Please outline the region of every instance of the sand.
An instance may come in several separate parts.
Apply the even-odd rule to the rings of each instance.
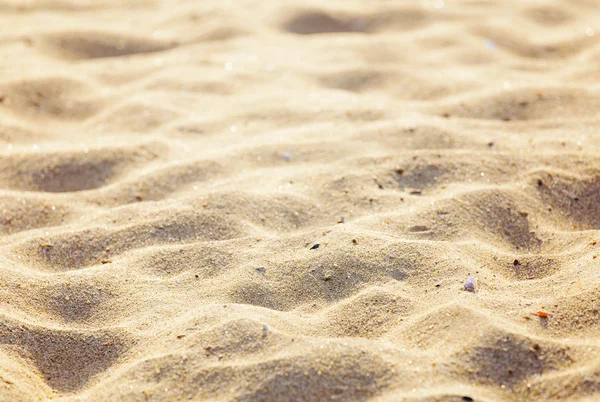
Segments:
[[[0,401],[119,401],[591,401],[600,399],[600,186],[599,124],[600,2],[582,0],[530,1],[427,0],[419,1],[343,1],[5,0],[0,3],[0,322]]]

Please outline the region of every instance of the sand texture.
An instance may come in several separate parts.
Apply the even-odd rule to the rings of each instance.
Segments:
[[[596,401],[600,400],[600,221],[600,0],[288,1],[276,0],[2,0],[0,6],[0,401],[119,401]]]

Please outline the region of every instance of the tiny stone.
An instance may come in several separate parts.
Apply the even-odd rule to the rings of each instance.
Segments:
[[[477,279],[474,277],[469,277],[471,278],[467,279],[464,285],[466,291],[476,293],[477,291]]]
[[[310,250],[317,249],[319,248],[320,244],[317,243],[313,245],[310,249]]]

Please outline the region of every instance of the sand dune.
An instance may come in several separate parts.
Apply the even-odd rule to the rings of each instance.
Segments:
[[[0,5],[3,28],[0,39],[0,400],[123,401],[540,401],[600,400],[600,259],[600,138],[598,134],[600,38],[600,2],[580,0],[524,1],[423,0],[419,1],[203,1],[7,0]],[[477,279],[477,292],[465,291],[465,280]]]

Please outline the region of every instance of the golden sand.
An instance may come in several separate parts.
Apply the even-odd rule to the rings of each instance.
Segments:
[[[329,1],[5,0],[0,3],[0,401],[60,400],[73,401],[589,401],[600,400],[600,181],[599,124],[600,2],[581,0],[531,1],[517,0]]]

